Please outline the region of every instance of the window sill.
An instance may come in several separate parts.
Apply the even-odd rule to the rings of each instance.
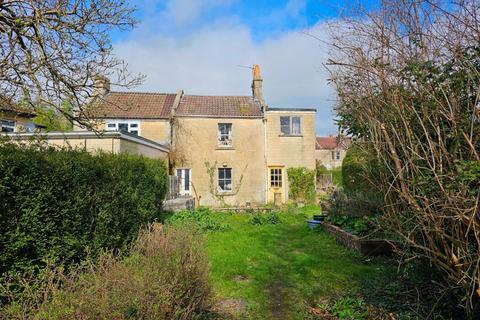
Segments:
[[[301,134],[287,134],[289,135],[285,134],[279,134],[279,137],[303,137],[303,135]]]
[[[233,191],[217,191],[216,194],[218,196],[225,196],[234,195]]]

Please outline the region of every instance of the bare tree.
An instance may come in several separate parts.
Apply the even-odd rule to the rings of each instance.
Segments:
[[[138,84],[142,78],[128,74],[124,62],[113,56],[109,33],[115,29],[123,30],[132,28],[136,22],[133,16],[133,9],[120,0],[0,0],[0,94],[9,99],[24,100],[33,107],[40,104],[55,107],[62,101],[69,101],[79,110],[75,115],[65,114],[70,120],[85,124],[89,123],[83,110],[95,90],[95,78],[108,76],[115,79],[114,84],[128,87]]]
[[[408,248],[402,251],[409,259],[421,257],[428,259],[444,273],[444,288],[462,293],[461,301],[471,318],[479,312],[480,290],[480,58],[480,5],[478,0],[441,1],[433,0],[383,0],[376,11],[366,11],[361,8],[334,27],[330,65],[331,78],[340,98],[337,109],[340,127],[367,143],[384,169],[372,178],[383,191],[386,203],[384,224],[396,232]]]

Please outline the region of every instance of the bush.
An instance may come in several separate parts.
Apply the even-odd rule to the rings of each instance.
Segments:
[[[287,171],[289,186],[289,195],[292,200],[298,201],[302,201],[313,202],[315,199],[316,191],[315,184],[316,174],[316,170],[309,170],[304,167],[299,167],[295,168],[288,168]]]
[[[6,294],[11,299],[0,311],[7,319],[161,319],[191,319],[211,306],[211,289],[208,279],[208,262],[204,250],[205,246],[200,236],[191,230],[183,228],[164,228],[159,224],[154,224],[148,230],[141,232],[131,249],[129,255],[122,259],[114,257],[110,254],[102,254],[95,264],[90,258],[83,265],[67,274],[60,268],[46,270],[41,277],[34,277],[30,280],[24,280],[23,296],[19,297],[7,285]]]
[[[377,189],[370,179],[371,175],[379,175],[379,168],[375,165],[376,161],[367,147],[367,145],[361,145],[357,143],[350,146],[342,163],[342,184],[346,193],[351,194],[361,192],[368,193],[375,192]]]
[[[340,187],[333,191],[328,201],[328,211],[330,215],[344,215],[355,216],[378,215],[382,214],[384,203],[382,195],[374,192],[363,193],[359,192],[348,195],[344,192],[344,189]]]
[[[212,211],[206,207],[200,207],[195,210],[183,210],[179,212],[175,213],[171,216],[167,218],[165,222],[170,225],[184,225],[189,226],[192,228],[197,228],[203,231],[220,231],[228,229],[228,225],[218,221],[222,218],[218,214]]]
[[[264,214],[260,213],[257,213],[253,215],[250,221],[251,225],[262,225],[271,224],[273,225],[282,223],[282,222],[279,216],[276,212],[273,212]]]
[[[0,253],[0,275],[10,271],[24,271],[45,266],[45,260],[61,263],[68,266],[85,258],[87,248],[93,255],[103,249],[113,249],[122,248],[133,240],[141,226],[153,221],[160,210],[166,190],[166,167],[162,161],[146,159],[139,156],[104,154],[92,155],[84,151],[65,149],[61,150],[42,145],[16,145],[6,142],[0,144]]]

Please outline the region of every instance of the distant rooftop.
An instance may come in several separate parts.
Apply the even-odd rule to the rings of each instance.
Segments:
[[[351,142],[351,139],[347,137],[342,136],[338,136],[331,135],[327,136],[316,137],[316,149],[319,150],[325,149],[329,150],[338,149],[343,149],[348,147]]]

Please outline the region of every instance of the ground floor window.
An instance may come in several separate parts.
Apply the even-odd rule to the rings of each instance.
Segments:
[[[218,171],[218,190],[221,192],[225,192],[232,191],[232,168],[219,168]]]
[[[7,120],[0,120],[0,126],[1,132],[15,132],[15,125],[16,125],[15,121]]]
[[[282,187],[282,169],[280,168],[273,168],[275,169],[270,169],[270,183],[271,187]]]

